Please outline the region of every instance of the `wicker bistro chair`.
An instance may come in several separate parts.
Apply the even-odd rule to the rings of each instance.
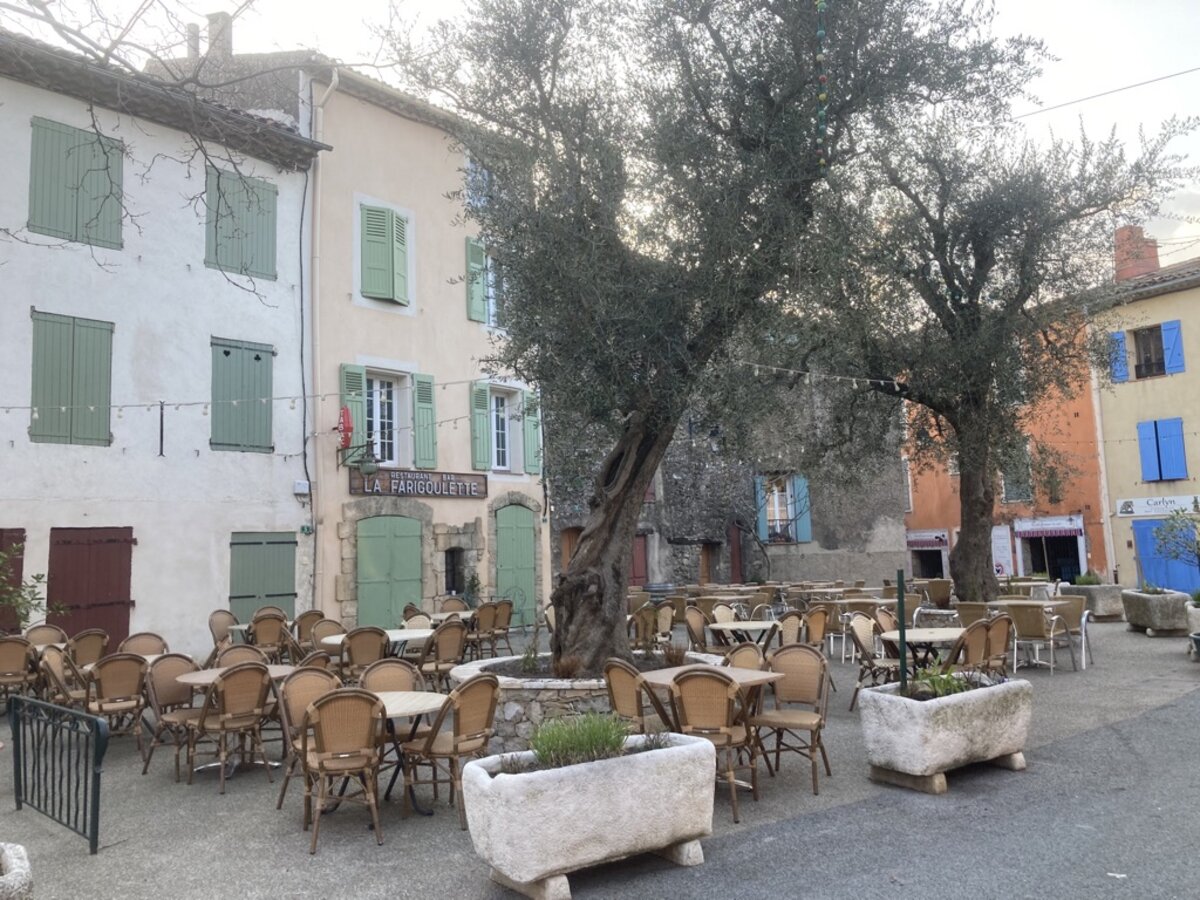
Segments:
[[[286,622],[286,612],[282,607],[275,605],[265,605],[256,609],[252,616],[252,621],[262,616],[268,615],[275,616],[280,616],[284,617]]]
[[[246,644],[239,644],[226,647],[218,652],[215,661],[215,667],[225,668],[246,663],[255,663],[266,664],[268,660],[265,654],[257,646]]]
[[[333,649],[326,647],[321,643],[324,638],[346,633],[345,627],[338,621],[326,618],[314,623],[310,632],[314,649],[328,653],[331,657],[340,659],[341,648]]]
[[[108,633],[100,629],[88,629],[78,633],[68,641],[67,654],[75,665],[79,667],[96,663],[105,655],[109,641]]]
[[[140,632],[129,636],[122,641],[118,648],[118,652],[125,653],[131,653],[139,655],[162,655],[170,652],[166,640],[156,633],[150,632]]]
[[[277,801],[277,809],[281,809],[290,780],[301,770],[304,754],[302,730],[305,725],[305,715],[310,705],[319,698],[342,687],[341,681],[334,672],[313,667],[300,667],[285,677],[279,685],[280,713],[286,749],[284,777]]]
[[[647,603],[634,612],[632,617],[627,624],[627,631],[633,643],[640,648],[650,648],[656,643],[657,613],[652,604]]]
[[[493,602],[482,604],[476,609],[473,624],[466,637],[466,650],[471,658],[482,659],[487,655],[493,656],[497,655],[494,630],[498,612],[497,605]],[[490,653],[485,654],[485,650],[489,649]]]
[[[246,740],[250,741],[249,755],[260,755],[269,782],[273,782],[261,735],[261,723],[268,713],[271,693],[271,678],[264,662],[250,662],[236,665],[220,673],[206,694],[200,715],[188,723],[188,784],[192,783],[197,745],[204,739],[215,744],[219,767],[220,794],[225,794],[226,766],[230,754],[229,737],[238,736],[237,752],[244,763],[247,755]]]
[[[45,698],[48,702],[76,709],[83,709],[87,698],[86,679],[77,671],[67,652],[54,646],[45,646],[38,664]]]
[[[42,646],[53,643],[67,643],[68,638],[64,630],[58,626],[45,623],[40,623],[31,626],[24,632],[24,637],[34,646]]]
[[[324,613],[316,609],[312,609],[301,612],[294,620],[293,629],[295,639],[305,653],[310,652],[314,649],[311,634],[313,625],[324,618]]]
[[[156,720],[141,774],[147,774],[155,748],[166,745],[168,736],[174,746],[175,782],[180,782],[180,753],[188,744],[188,723],[199,717],[201,710],[193,705],[194,692],[190,685],[178,683],[177,677],[182,674],[200,670],[199,666],[188,656],[181,654],[167,654],[156,659],[149,667],[146,685],[147,700]]]
[[[952,645],[940,667],[940,673],[945,674],[953,672],[980,672],[987,663],[988,623],[986,619],[974,622],[963,631]]]
[[[142,656],[132,653],[118,653],[104,657],[94,665],[90,673],[86,703],[86,709],[92,715],[107,718],[112,733],[134,733],[139,754],[143,754],[142,729],[141,715],[145,705],[144,691],[148,665]]]
[[[382,691],[426,691],[427,687],[424,677],[416,666],[405,660],[394,658],[386,658],[374,662],[365,669],[360,679],[360,685],[363,689],[378,693]]]
[[[466,758],[483,755],[493,732],[494,717],[499,697],[499,682],[495,675],[482,673],[466,681],[450,692],[448,702],[442,707],[429,732],[402,744],[405,777],[404,814],[409,812],[412,788],[417,784],[432,783],[436,789],[439,771],[447,771],[451,783],[450,802],[454,803],[457,795],[460,828],[467,829],[464,807],[461,798],[461,761]],[[417,768],[424,763],[431,767],[431,782],[417,781]],[[450,730],[442,730],[449,715],[451,722]]]
[[[264,608],[256,612],[247,635],[250,642],[259,648],[272,663],[279,660],[285,637],[288,633],[286,615],[281,611],[273,611],[277,608]]]
[[[614,715],[630,723],[633,733],[645,734],[653,730],[671,730],[673,720],[640,671],[634,666],[619,658],[610,658],[605,662],[604,673],[611,709]],[[661,728],[653,729],[649,727],[650,720],[643,700],[648,700],[652,711],[661,724]]]
[[[732,622],[737,620],[736,612],[731,604],[723,602],[718,602],[713,605],[712,610],[712,621],[719,623]]]
[[[31,642],[20,636],[0,636],[0,696],[6,700],[10,694],[23,694],[33,689],[39,677],[34,667],[35,651]]]
[[[1081,668],[1086,670],[1088,664],[1093,662],[1091,644],[1088,632],[1088,625],[1093,614],[1086,608],[1087,597],[1080,595],[1065,593],[1059,595],[1059,599],[1067,601],[1069,605],[1059,608],[1058,614],[1062,619],[1071,638],[1075,639],[1079,648]]]
[[[1071,657],[1073,669],[1078,669],[1075,656],[1073,643],[1066,623],[1060,615],[1047,615],[1043,608],[1024,606],[1008,606],[1007,610],[1015,625],[1017,649],[1024,649],[1027,665],[1042,665],[1039,652],[1043,646],[1049,649],[1049,667],[1052,675],[1055,668],[1055,648],[1065,645]],[[1017,666],[1014,660],[1014,671]]]
[[[704,614],[698,607],[690,606],[685,609],[685,627],[688,635],[691,651],[705,653],[714,652],[714,648],[710,647],[707,642],[707,620]]]
[[[511,656],[514,652],[510,640],[510,632],[514,609],[512,600],[508,599],[497,600],[497,617],[493,633],[495,637],[494,645],[498,648],[501,641],[505,645],[506,651]]]
[[[386,657],[388,652],[388,639],[386,631],[376,626],[363,626],[352,630],[346,636],[342,645],[341,668],[341,676],[344,683],[348,684],[357,683],[368,666]]]
[[[876,606],[873,615],[882,632],[898,630],[899,624],[896,615],[892,610],[882,606]]]
[[[958,602],[951,607],[957,611],[961,623],[964,628],[977,621],[988,619],[993,611],[985,603],[977,602]]]
[[[467,631],[466,625],[458,618],[451,618],[439,625],[425,643],[419,666],[420,672],[440,690],[443,686],[449,690],[448,673],[463,661]]]
[[[410,619],[413,616],[421,614],[421,609],[415,604],[408,602],[402,610],[402,618],[406,621]]]
[[[879,684],[881,679],[887,683],[898,679],[901,666],[906,665],[905,661],[885,656],[881,658],[876,655],[875,642],[880,628],[873,618],[860,613],[854,613],[847,626],[846,632],[853,644],[859,657],[859,673],[849,707],[851,711],[855,708],[858,694],[869,677],[871,686]]]
[[[675,609],[671,604],[661,603],[655,610],[655,630],[654,637],[655,643],[661,645],[670,644],[675,615]]]
[[[736,681],[717,667],[687,669],[679,673],[672,682],[672,695],[682,733],[705,738],[714,744],[717,752],[718,771],[729,785],[735,823],[740,821],[735,770],[749,768],[751,775],[752,796],[758,800],[757,767],[758,751],[757,742],[746,720],[746,712],[742,705],[742,697]],[[740,761],[743,753],[748,755],[749,762],[744,764]]]
[[[305,779],[304,829],[313,828],[310,853],[315,853],[319,834],[321,815],[335,780],[355,778],[360,784],[360,793],[338,798],[364,803],[369,810],[378,845],[383,843],[378,811],[377,788],[379,764],[378,744],[384,721],[384,702],[370,692],[354,688],[342,688],[317,698],[308,708],[301,730],[301,748]]]
[[[209,629],[215,646],[220,646],[230,641],[229,629],[233,626],[239,624],[239,620],[230,610],[218,609],[211,613],[208,620]]]
[[[328,652],[324,650],[314,650],[303,657],[297,665],[301,667],[320,668],[318,669],[332,670],[332,658]]]
[[[764,666],[764,658],[762,647],[754,641],[746,641],[738,644],[728,651],[725,657],[724,664],[730,667],[761,670]]]
[[[1012,644],[1015,627],[1013,619],[1006,612],[987,619],[987,641],[986,660],[983,668],[984,674],[1006,678],[1010,647],[1012,648],[1014,671],[1016,663],[1016,648]]]
[[[442,600],[439,608],[441,612],[468,612],[470,608],[468,604],[462,598],[455,596],[451,596]]]
[[[823,761],[827,777],[832,774],[822,737],[826,714],[828,674],[828,662],[822,650],[805,644],[786,644],[773,654],[767,664],[772,672],[782,673],[785,677],[772,685],[776,708],[757,713],[749,719],[751,727],[757,730],[770,775],[780,769],[782,750],[795,751],[810,761],[813,794],[819,794],[817,752]],[[775,738],[775,765],[771,767],[770,752],[763,741],[763,730]],[[794,708],[793,704],[809,707],[805,709]]]
[[[777,633],[780,646],[801,641],[804,625],[804,617],[802,613],[796,610],[789,610],[778,621]]]

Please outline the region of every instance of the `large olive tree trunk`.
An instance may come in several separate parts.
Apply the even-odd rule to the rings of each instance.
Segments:
[[[590,500],[591,512],[583,528],[576,549],[551,596],[557,622],[550,644],[555,659],[572,656],[580,658],[585,673],[598,674],[609,657],[631,658],[626,631],[626,593],[631,549],[646,489],[671,442],[675,422],[661,422],[652,427],[646,425],[644,417],[633,414],[615,446],[600,468]]]
[[[987,435],[972,435],[959,432],[960,503],[961,529],[957,542],[950,555],[950,570],[956,594],[961,601],[986,602],[996,598],[999,589],[992,565],[991,540],[995,494],[995,475]]]

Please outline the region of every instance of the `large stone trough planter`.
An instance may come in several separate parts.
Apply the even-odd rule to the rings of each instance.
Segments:
[[[1118,585],[1112,584],[1090,585],[1064,585],[1060,588],[1060,594],[1081,595],[1086,597],[1086,607],[1096,620],[1120,621],[1124,616],[1124,610],[1122,602],[1122,588]]]
[[[25,848],[21,845],[10,843],[0,843],[0,900],[28,900],[33,897],[33,885],[32,874]]]
[[[1028,681],[1014,680],[931,700],[919,701],[900,696],[898,683],[864,689],[858,699],[870,779],[939,795],[947,791],[946,772],[972,763],[987,762],[1016,771],[1026,767],[1023,751],[1028,735],[1032,709],[1032,688]]]
[[[503,771],[533,759],[533,752],[491,757],[469,763],[462,772],[463,800],[471,838],[477,854],[491,866],[491,879],[530,897],[561,900],[571,897],[567,873],[652,850],[681,865],[698,865],[704,861],[699,839],[712,834],[715,752],[709,740],[673,734],[667,747],[580,765],[515,774]],[[627,746],[640,744],[642,736],[629,737]]]
[[[1130,630],[1141,631],[1150,637],[1188,634],[1186,607],[1190,600],[1189,595],[1178,591],[1167,591],[1161,594],[1151,594],[1126,589],[1121,595],[1125,616]]]

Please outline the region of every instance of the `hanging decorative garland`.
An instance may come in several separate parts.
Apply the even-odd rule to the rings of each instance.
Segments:
[[[817,16],[817,49],[814,68],[817,84],[817,122],[815,143],[819,166],[822,176],[826,170],[828,154],[827,139],[827,115],[829,94],[827,73],[825,67],[826,56],[825,47],[826,29],[825,14],[827,7],[827,0],[815,0]]]

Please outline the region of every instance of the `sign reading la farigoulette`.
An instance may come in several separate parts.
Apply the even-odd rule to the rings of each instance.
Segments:
[[[478,499],[487,497],[487,477],[481,474],[454,473],[380,468],[376,473],[364,476],[357,468],[350,468],[349,473],[349,489],[351,494],[359,494],[460,499]]]

